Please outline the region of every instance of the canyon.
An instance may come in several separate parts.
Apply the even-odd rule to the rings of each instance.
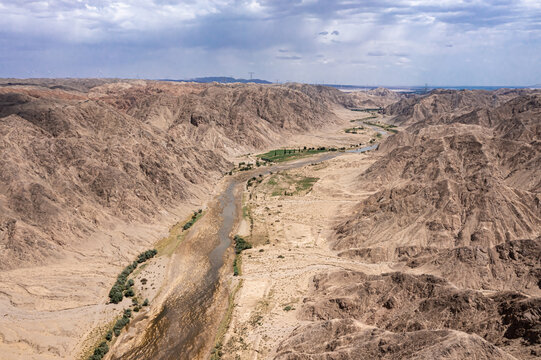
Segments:
[[[541,355],[541,92],[534,90],[435,90],[425,94],[402,94],[385,90],[344,92],[329,87],[300,84],[209,84],[113,79],[5,79],[0,84],[0,351],[6,359],[88,359],[125,308],[135,309],[126,328],[110,341],[104,359],[370,359],[445,359],[472,358],[533,359]],[[112,304],[107,297],[117,275],[143,251],[155,248],[158,254],[132,272],[135,296]],[[267,162],[261,154],[282,150],[285,158]],[[236,235],[251,245],[235,254]],[[142,299],[149,299],[149,306],[141,307]]]

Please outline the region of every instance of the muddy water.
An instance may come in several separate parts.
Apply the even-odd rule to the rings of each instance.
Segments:
[[[201,358],[201,354],[207,349],[215,329],[211,324],[215,324],[217,314],[212,313],[213,306],[221,282],[220,271],[224,263],[224,254],[231,244],[230,236],[239,211],[238,206],[240,199],[237,195],[237,187],[243,185],[249,177],[263,175],[282,170],[287,170],[325,161],[344,154],[340,152],[326,153],[315,159],[313,158],[291,163],[256,169],[245,173],[232,179],[218,200],[221,218],[217,233],[208,235],[208,239],[214,239],[215,247],[209,247],[208,252],[203,245],[197,251],[207,252],[201,255],[207,260],[205,264],[196,264],[195,266],[205,267],[203,272],[194,272],[187,281],[173,288],[159,313],[150,323],[145,332],[144,341],[121,356],[122,359],[190,359]]]

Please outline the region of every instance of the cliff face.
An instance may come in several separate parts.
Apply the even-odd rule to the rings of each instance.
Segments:
[[[148,223],[157,215],[175,207],[179,202],[196,199],[222,174],[231,167],[227,157],[268,146],[286,137],[332,124],[336,119],[330,108],[337,105],[333,97],[321,102],[325,92],[315,99],[303,91],[290,87],[250,85],[185,84],[144,81],[44,81],[28,82],[10,86],[6,80],[0,90],[0,269],[43,263],[48,259],[62,257],[65,249],[73,249],[88,240],[92,233],[119,219],[125,222]]]
[[[387,140],[380,148],[386,154],[357,180],[367,186],[379,186],[379,190],[358,205],[353,216],[337,226],[336,249],[359,253],[369,248],[376,248],[390,258],[396,255],[397,247],[428,247],[443,249],[461,246],[493,247],[506,241],[539,237],[541,225],[540,191],[541,187],[541,146],[540,127],[541,107],[539,95],[525,95],[516,98],[496,108],[478,110],[459,115],[448,114],[448,124],[433,124],[434,118],[419,122]]]

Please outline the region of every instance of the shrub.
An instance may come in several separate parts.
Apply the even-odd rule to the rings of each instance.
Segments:
[[[153,250],[148,250],[142,253],[138,256],[137,262],[140,263],[144,262],[149,259],[153,257],[157,254],[157,250],[155,249],[151,249]]]
[[[109,347],[106,342],[102,342],[94,351],[93,355],[88,359],[92,360],[101,360],[109,350]]]
[[[239,269],[237,263],[237,257],[235,257],[233,265],[234,276],[238,276],[239,274]]]
[[[243,250],[250,249],[252,248],[252,245],[244,240],[243,238],[237,235],[236,234],[234,238],[235,244],[235,250],[236,254],[240,254]]]
[[[149,304],[149,300],[147,299],[149,298],[145,299],[142,305],[143,306],[148,306]]]
[[[112,288],[109,294],[111,304],[112,303],[113,303],[117,304],[122,301],[123,297],[123,294],[121,290],[115,287]]]
[[[105,338],[107,341],[111,341],[113,336],[113,334],[111,330],[109,330],[106,335]]]

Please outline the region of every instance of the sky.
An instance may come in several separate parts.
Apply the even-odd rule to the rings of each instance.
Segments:
[[[0,77],[106,77],[164,79],[186,79],[205,76],[230,76],[249,79],[249,71],[256,78],[282,82],[288,81],[360,85],[499,86],[515,86],[541,84],[541,0],[365,0],[274,0],[185,0],[0,0]]]

